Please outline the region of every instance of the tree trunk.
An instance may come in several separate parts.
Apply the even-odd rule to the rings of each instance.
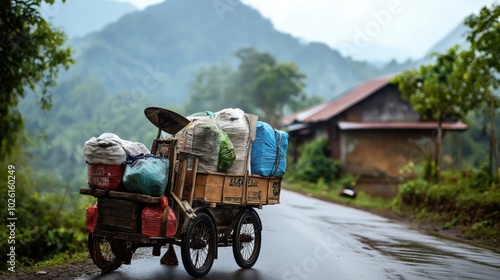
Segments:
[[[440,165],[441,150],[442,144],[442,122],[443,122],[441,113],[439,113],[438,118],[438,122],[437,139],[435,148],[434,163],[434,179],[437,183],[439,181]]]
[[[492,93],[490,100],[490,155],[490,166],[489,166],[491,174],[491,178],[494,180],[497,180],[499,175],[498,174],[498,154],[496,137],[495,122],[495,114],[494,97]]]

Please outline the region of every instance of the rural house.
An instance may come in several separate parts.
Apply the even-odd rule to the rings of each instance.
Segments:
[[[421,114],[414,111],[411,104],[403,98],[396,85],[391,84],[387,77],[365,81],[334,100],[322,103],[286,117],[283,123],[295,148],[302,144],[321,137],[327,138],[331,149],[331,156],[341,162],[342,172],[361,176],[358,182],[373,186],[380,185],[384,192],[390,191],[385,186],[393,184],[399,175],[399,171],[411,160],[423,159],[426,155],[431,157],[434,149],[434,141],[438,125],[436,121],[423,120]],[[456,121],[448,121],[442,124],[444,131],[451,130],[462,131],[468,129],[464,123]],[[297,159],[297,151],[291,150],[290,153]]]

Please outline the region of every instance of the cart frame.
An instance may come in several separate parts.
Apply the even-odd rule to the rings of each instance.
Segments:
[[[173,237],[165,237],[170,207],[166,207],[161,221],[159,237],[145,235],[141,233],[141,211],[147,205],[158,205],[161,198],[148,195],[101,189],[89,184],[89,188],[80,188],[80,194],[93,196],[97,198],[98,213],[96,229],[89,234],[88,243],[89,252],[95,264],[105,273],[118,269],[123,264],[130,264],[132,256],[138,247],[152,247],[154,256],[160,256],[162,246],[170,245],[168,251],[161,259],[162,264],[178,264],[173,245],[180,246],[183,264],[187,272],[194,277],[203,277],[209,272],[218,254],[218,247],[232,246],[236,263],[242,268],[251,268],[256,262],[260,253],[261,241],[262,223],[255,209],[260,209],[265,205],[279,204],[282,177],[268,177],[246,174],[229,174],[198,171],[198,158],[190,153],[177,151],[177,139],[160,139],[161,130],[174,134],[185,126],[186,122],[181,117],[170,111],[159,108],[148,108],[144,111],[149,120],[158,127],[158,133],[152,144],[151,152],[170,161],[169,175],[165,193],[177,221],[177,231]],[[248,165],[251,144],[255,138],[255,131],[251,131],[249,144],[247,148],[246,162]],[[165,123],[174,124],[175,128],[166,127]],[[256,122],[256,117],[248,123]]]

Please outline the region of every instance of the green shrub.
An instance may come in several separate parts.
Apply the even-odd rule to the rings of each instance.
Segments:
[[[71,197],[61,194],[35,191],[30,193],[19,190],[16,197],[16,213],[15,244],[8,244],[8,231],[0,231],[0,248],[8,248],[15,245],[16,261],[22,264],[28,264],[47,259],[61,253],[84,251],[87,234],[85,230],[85,209],[91,202],[83,198],[75,197]],[[5,267],[7,260],[7,255],[2,253],[2,262]],[[5,220],[6,216],[1,218]]]
[[[425,202],[427,190],[429,186],[429,182],[421,178],[416,178],[418,179],[411,180],[399,186],[399,193],[400,199],[402,204],[409,205],[420,205]]]
[[[426,173],[415,172],[426,168],[422,166],[410,165],[401,170],[407,174],[417,174],[417,178],[400,185],[398,195],[392,202],[392,210],[411,216],[414,221],[422,223],[438,223],[443,229],[461,228],[467,237],[480,237],[484,240],[498,240],[500,229],[500,184],[492,178],[487,166],[483,164],[479,169],[471,170],[465,170],[458,172],[442,172],[441,182],[431,182],[425,179]]]
[[[336,179],[340,178],[340,163],[337,161],[332,159],[328,146],[328,142],[325,138],[321,138],[302,145],[299,149],[301,155],[295,167],[296,179],[308,182],[318,182],[320,179],[327,183],[330,183]]]
[[[479,168],[473,171],[472,174],[472,179],[470,185],[471,188],[475,190],[480,192],[484,192],[485,191],[491,187],[491,185],[496,183],[489,169],[489,168],[488,164],[484,163],[482,163]]]

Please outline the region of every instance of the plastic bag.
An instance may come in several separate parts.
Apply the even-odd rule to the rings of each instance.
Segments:
[[[235,161],[236,155],[234,147],[229,137],[225,132],[221,130],[220,133],[220,149],[218,161],[217,170],[219,172],[227,173]]]
[[[91,206],[86,209],[86,229],[89,233],[93,233],[97,225],[97,217],[98,213],[97,202],[96,204]]]
[[[251,152],[251,170],[252,174],[264,176],[282,176],[285,174],[286,166],[286,156],[288,144],[288,134],[283,131],[273,129],[269,124],[261,121],[257,121],[256,139],[253,144]]]
[[[149,154],[150,155],[128,156],[127,158],[125,170],[123,177],[123,184],[126,190],[130,192],[139,193],[154,196],[159,196],[164,194],[168,180],[168,176],[170,163],[167,159],[159,157]]]
[[[149,205],[145,206],[142,212],[142,225],[141,230],[142,234],[150,236],[160,236],[160,229],[162,217],[166,208],[168,208],[168,213],[166,233],[166,237],[173,237],[177,230],[177,223],[175,215],[171,208],[168,206],[168,202],[165,196],[162,196],[160,200],[160,204],[154,205]]]
[[[94,164],[121,165],[126,159],[127,155],[149,154],[150,152],[143,143],[133,142],[121,139],[120,137],[112,133],[104,133],[97,137],[93,137],[85,142],[83,149],[84,156],[87,163]]]

